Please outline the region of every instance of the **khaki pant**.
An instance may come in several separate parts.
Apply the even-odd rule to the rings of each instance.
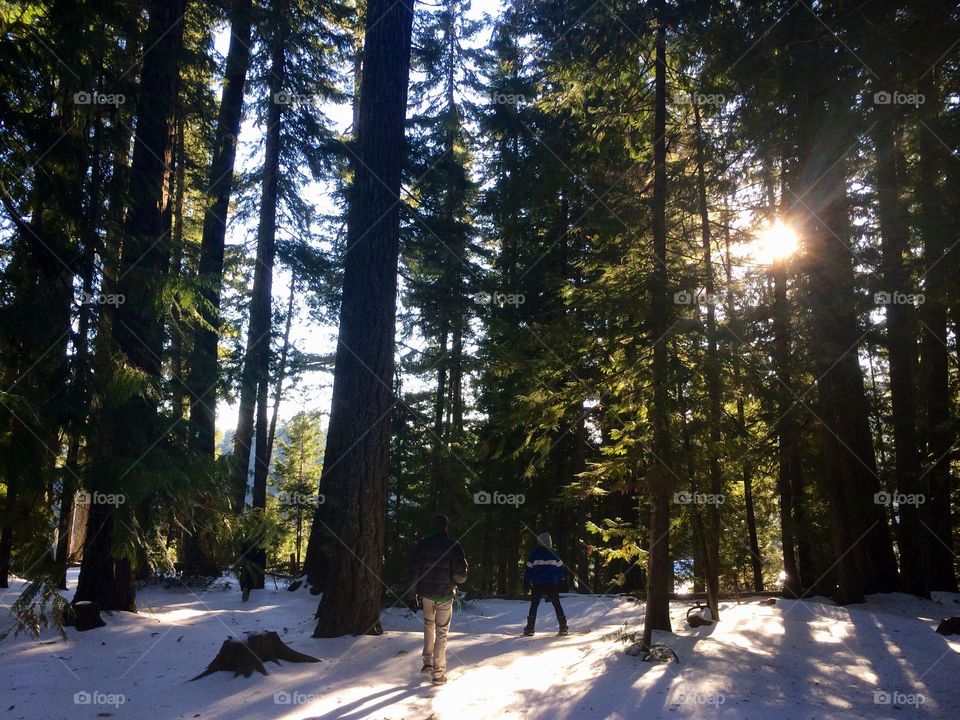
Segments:
[[[432,666],[434,676],[443,675],[446,669],[446,646],[447,636],[452,616],[453,599],[440,602],[436,602],[428,598],[422,598],[424,625],[424,635],[423,662]]]

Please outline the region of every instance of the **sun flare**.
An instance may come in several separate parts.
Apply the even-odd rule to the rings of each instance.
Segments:
[[[754,255],[757,260],[764,263],[772,263],[790,256],[795,253],[799,245],[799,239],[795,231],[781,220],[776,220],[761,231],[754,245]]]

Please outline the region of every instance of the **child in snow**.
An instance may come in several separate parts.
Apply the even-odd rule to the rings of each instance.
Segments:
[[[448,517],[438,513],[434,518],[432,529],[415,547],[409,566],[409,581],[406,596],[415,602],[418,597],[422,605],[424,618],[424,639],[422,672],[431,673],[433,684],[444,684],[447,680],[445,675],[446,663],[445,653],[447,635],[451,621],[456,585],[464,583],[467,577],[467,563],[461,546],[447,535]]]
[[[524,578],[524,589],[531,589],[531,603],[526,626],[523,633],[528,636],[534,635],[537,612],[542,596],[546,598],[553,604],[559,625],[559,635],[567,635],[568,631],[566,619],[559,598],[559,585],[565,580],[565,570],[561,559],[552,549],[552,539],[548,531],[537,536],[538,544],[530,554],[526,563]]]

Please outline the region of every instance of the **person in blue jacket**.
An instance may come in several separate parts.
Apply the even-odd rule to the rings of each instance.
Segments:
[[[552,539],[549,533],[545,532],[537,536],[538,544],[530,554],[526,563],[524,577],[524,589],[531,591],[531,604],[523,634],[527,636],[534,635],[538,607],[542,598],[546,598],[553,604],[559,625],[559,635],[568,635],[567,621],[559,597],[559,587],[565,578],[565,569],[562,561],[552,548]]]

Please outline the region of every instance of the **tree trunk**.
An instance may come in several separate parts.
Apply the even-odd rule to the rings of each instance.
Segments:
[[[252,11],[252,0],[233,0],[230,7],[231,37],[228,52],[206,195],[210,204],[205,212],[198,270],[199,277],[203,282],[200,293],[210,307],[202,310],[204,319],[211,327],[198,326],[195,333],[188,384],[193,445],[197,451],[212,459],[215,452],[215,425],[218,371],[217,352],[220,320],[219,313],[223,275],[225,238],[228,210],[233,186],[237,139],[242,118],[242,103],[250,55]]]
[[[286,318],[282,346],[275,379],[274,399],[266,446],[266,457],[272,458],[274,444],[279,413],[279,407],[282,401],[283,387],[287,372],[287,363],[290,346],[290,334],[291,330],[297,281],[295,271],[291,271],[290,288],[288,298]]]
[[[255,413],[258,422],[256,436],[258,442],[253,473],[253,506],[263,508],[261,502],[265,499],[266,465],[270,461],[263,457],[266,447],[267,425],[267,391],[268,387],[272,314],[272,279],[275,254],[276,214],[278,201],[280,146],[284,105],[277,100],[284,87],[286,31],[277,27],[271,42],[271,65],[268,83],[270,102],[268,110],[256,259],[245,356],[241,380],[238,420],[234,441],[235,485],[234,510],[239,513],[243,509],[248,482]],[[283,3],[279,2],[273,10],[279,24],[285,28]]]
[[[410,60],[413,0],[370,0],[367,5],[366,27],[354,183],[350,190],[343,290],[331,412],[321,485],[327,501],[317,508],[305,563],[310,583],[321,583],[325,592],[318,609],[317,637],[383,632],[379,620],[386,512],[394,358],[399,222],[400,176]]]
[[[645,616],[642,643],[644,648],[650,648],[653,630],[672,631],[669,612],[669,598],[671,573],[669,543],[671,490],[673,486],[672,452],[668,411],[669,366],[665,334],[670,326],[670,310],[667,300],[666,207],[667,190],[666,175],[666,69],[665,2],[658,0],[657,8],[654,131],[653,135],[654,157],[654,178],[652,212],[654,263],[651,280],[653,365],[653,405],[651,412],[653,427],[653,457],[649,462],[648,480],[652,497],[649,533]]]
[[[170,246],[169,242],[167,178],[171,168],[180,52],[186,0],[165,1],[154,0],[148,4],[149,20],[144,42],[150,50],[143,58],[130,188],[121,262],[116,287],[126,301],[114,308],[111,336],[124,362],[153,381],[160,381],[164,323],[158,311],[164,275],[168,272]],[[92,450],[94,468],[104,468],[91,476],[90,489],[118,493],[127,474],[115,460],[123,458],[136,464],[146,461],[157,440],[158,421],[156,399],[144,391],[122,400],[110,400],[101,410]],[[99,603],[102,610],[137,610],[130,557],[114,555],[115,510],[108,504],[91,503],[85,549],[75,601],[87,600]]]
[[[434,406],[432,449],[430,466],[431,488],[431,501],[433,513],[439,512],[441,498],[443,494],[444,461],[446,448],[444,426],[444,422],[446,403],[446,385],[448,360],[447,356],[448,324],[448,317],[444,308],[438,337],[440,357],[437,366],[437,385],[435,393]]]
[[[850,135],[836,132],[837,128],[851,127],[843,99],[824,101],[825,90],[817,84],[826,81],[829,71],[806,68],[805,76],[811,85],[801,111],[800,125],[805,129],[800,158],[800,182],[794,194],[804,200],[796,215],[800,234],[805,240],[813,334],[811,348],[818,380],[818,411],[825,464],[825,476],[831,499],[831,523],[837,563],[838,588],[835,598],[839,603],[863,602],[866,593],[894,591],[897,585],[897,573],[886,515],[873,498],[880,488],[858,353],[862,336],[857,327],[856,298],[850,243],[850,229],[844,156],[849,147]]]
[[[797,445],[798,425],[796,419],[798,402],[794,399],[790,367],[790,335],[789,308],[786,290],[786,259],[775,260],[773,269],[775,298],[774,303],[774,348],[777,383],[776,393],[778,398],[776,431],[778,438],[778,479],[777,484],[779,497],[781,540],[785,576],[783,590],[786,597],[801,597],[801,585],[796,557],[797,534],[792,489],[797,482],[796,476],[799,472]]]
[[[927,100],[920,110],[930,132],[920,131],[918,137],[919,162],[918,181],[915,196],[919,207],[917,225],[924,250],[924,303],[921,309],[922,328],[920,386],[925,405],[923,417],[928,495],[925,505],[928,516],[928,527],[921,531],[933,533],[934,541],[930,543],[929,568],[931,590],[957,592],[950,489],[956,485],[951,474],[950,457],[953,443],[947,323],[950,289],[949,276],[951,261],[947,256],[951,249],[949,224],[944,212],[944,189],[938,185],[938,174],[950,160],[933,133],[942,133],[938,111],[943,107],[937,88],[937,69],[931,69],[921,80],[920,90]]]
[[[171,276],[180,277],[183,272],[184,250],[184,204],[186,172],[185,173],[186,151],[184,145],[185,121],[182,116],[177,118],[174,157],[175,170],[171,175],[171,183],[174,187],[172,208],[173,226]],[[184,419],[183,342],[181,315],[177,307],[170,307],[171,314],[170,347],[168,352],[170,361],[170,378],[173,416],[178,421]]]
[[[708,399],[709,444],[707,450],[708,456],[709,492],[717,498],[722,492],[722,474],[719,455],[722,444],[721,368],[719,356],[716,315],[717,298],[712,253],[712,239],[706,191],[704,142],[699,106],[694,95],[693,113],[695,121],[698,206],[700,218],[707,308],[706,319],[707,354],[704,370]],[[708,602],[714,621],[719,621],[719,608],[718,604],[720,561],[720,504],[714,503],[707,506],[707,515],[705,543],[706,550],[705,565]]]
[[[917,353],[917,343],[915,311],[911,303],[896,301],[915,292],[904,260],[907,253],[907,229],[900,201],[900,182],[898,166],[903,162],[896,144],[895,105],[875,105],[877,119],[873,131],[876,157],[877,209],[881,239],[883,276],[886,290],[892,300],[886,306],[886,335],[889,363],[894,449],[894,476],[896,492],[907,494],[926,494],[920,484],[920,463],[916,422],[915,358]],[[903,591],[929,598],[927,562],[930,549],[925,540],[928,536],[922,525],[920,505],[902,502],[895,511],[900,520],[896,525],[900,555],[900,571]],[[890,77],[881,69],[881,79],[877,81],[877,87],[893,87]]]

